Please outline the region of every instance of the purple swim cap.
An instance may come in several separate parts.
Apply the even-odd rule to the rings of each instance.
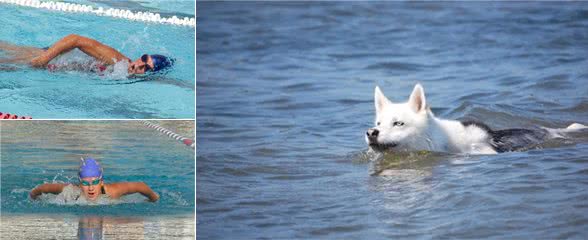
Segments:
[[[95,160],[91,158],[85,158],[87,159],[82,158],[81,160],[81,164],[79,170],[79,177],[81,178],[94,177],[102,178],[102,169],[98,162]]]
[[[153,72],[154,71],[155,72],[168,68],[172,66],[174,61],[171,59],[165,56],[157,54],[150,55],[151,58],[154,66]]]

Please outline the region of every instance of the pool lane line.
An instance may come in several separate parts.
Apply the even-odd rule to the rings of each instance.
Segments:
[[[20,116],[13,114],[0,112],[0,119],[33,119],[29,116]]]
[[[14,4],[16,5],[37,8],[42,8],[50,10],[66,12],[71,12],[92,13],[99,16],[106,16],[131,20],[163,24],[167,24],[191,27],[195,27],[196,23],[195,18],[191,18],[185,17],[181,19],[174,15],[174,16],[168,18],[162,17],[158,13],[146,12],[133,12],[129,10],[111,8],[105,9],[103,7],[99,7],[96,9],[89,5],[76,4],[70,3],[49,1],[31,0],[0,0],[0,3]]]
[[[181,142],[187,146],[191,147],[193,150],[195,147],[195,141],[192,139],[184,137],[171,131],[156,124],[148,122],[149,121],[141,121],[143,124],[160,132],[163,133],[169,137]]]

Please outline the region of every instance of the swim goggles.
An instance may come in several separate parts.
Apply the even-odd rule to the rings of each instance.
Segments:
[[[101,178],[98,178],[90,182],[82,180],[83,179],[80,179],[80,183],[84,186],[87,186],[96,185],[100,183]]]
[[[145,63],[145,69],[146,73],[147,71],[151,71],[154,69],[147,63],[148,61],[149,55],[147,54],[145,54],[141,56],[141,61]]]

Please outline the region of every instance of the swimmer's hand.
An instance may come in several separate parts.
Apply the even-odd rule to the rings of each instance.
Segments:
[[[35,200],[40,194],[37,190],[38,189],[33,189],[30,193],[29,195],[31,199]]]
[[[158,201],[160,197],[159,196],[157,193],[153,192],[153,197],[150,197],[149,201],[154,202]]]

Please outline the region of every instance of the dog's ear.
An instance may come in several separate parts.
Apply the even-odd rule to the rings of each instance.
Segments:
[[[387,99],[378,86],[377,85],[375,89],[374,100],[376,111],[376,113],[381,112],[381,111],[386,105],[391,103],[390,100]]]
[[[424,89],[420,84],[416,84],[409,98],[409,103],[412,109],[417,113],[422,111],[426,109],[426,101]]]

